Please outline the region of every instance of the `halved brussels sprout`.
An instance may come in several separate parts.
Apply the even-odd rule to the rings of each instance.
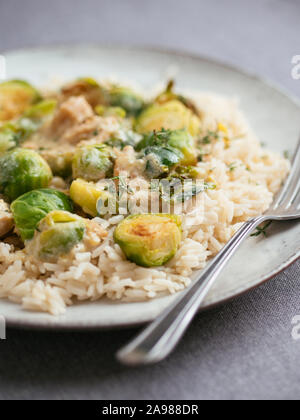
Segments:
[[[28,149],[17,148],[4,154],[0,158],[0,192],[12,201],[21,195],[27,192],[35,189],[47,187],[52,179],[52,173],[50,168],[46,161],[35,151]]]
[[[24,81],[20,80],[11,80],[0,84],[0,121],[6,121],[14,119],[18,117],[31,105],[35,103],[41,99],[39,92],[32,86],[28,83]]]
[[[140,113],[144,106],[144,102],[142,98],[130,89],[125,87],[117,86],[113,86],[110,90],[109,94],[110,98],[110,105],[115,107],[119,107],[125,110],[129,116],[136,116]]]
[[[200,120],[195,114],[178,100],[173,100],[163,104],[155,104],[151,105],[142,112],[137,119],[135,129],[140,133],[147,133],[155,130],[159,131],[163,129],[176,130],[186,128],[191,135],[194,136],[198,135],[200,128]]]
[[[75,153],[72,161],[73,179],[80,178],[84,179],[88,181],[98,181],[101,179],[112,176],[113,170],[113,154],[111,148],[105,145],[102,144],[98,145],[92,145],[80,147]]]
[[[169,147],[149,146],[144,151],[146,164],[145,167],[145,171],[147,175],[150,179],[159,177],[163,175],[168,173],[170,169],[180,162],[183,156],[181,152],[177,149]]]
[[[142,214],[126,217],[117,227],[114,233],[114,240],[121,248],[128,259],[141,266],[147,267],[158,266],[162,266],[172,258],[177,252],[181,239],[181,219],[179,216],[166,214]]]
[[[73,211],[73,204],[71,199],[63,193],[52,189],[39,189],[27,193],[18,198],[11,204],[11,208],[17,229],[23,241],[31,239],[38,224],[48,213],[54,210],[63,210],[71,212]]]
[[[91,182],[86,181],[81,179],[76,179],[78,180],[73,181],[70,188],[70,195],[72,199],[77,205],[81,207],[84,212],[93,217],[95,217],[102,212],[101,211],[98,212],[97,206],[100,210],[100,204],[98,207],[97,204],[100,199],[104,206],[110,198],[112,199],[110,191],[104,189],[104,185],[103,188]]]
[[[136,149],[138,151],[143,149],[149,146],[165,146],[177,149],[182,153],[182,157],[180,161],[181,165],[195,165],[197,162],[197,154],[193,137],[192,137],[185,128],[180,130],[163,130],[159,132],[153,132],[147,135],[137,144]]]
[[[50,149],[46,149],[41,151],[40,149],[39,154],[46,160],[50,167],[54,176],[58,176],[64,178],[64,179],[70,177],[72,174],[72,164],[74,153],[75,152],[70,150]]]
[[[56,261],[57,257],[68,255],[71,250],[80,242],[82,241],[85,233],[86,223],[84,219],[74,214],[64,211],[53,210],[45,218],[41,220],[36,231],[33,239],[28,243],[26,245],[27,250],[41,260],[50,261]]]

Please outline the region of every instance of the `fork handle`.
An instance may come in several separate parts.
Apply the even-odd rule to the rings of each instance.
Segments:
[[[208,292],[222,270],[233,255],[239,246],[257,226],[269,218],[266,216],[260,216],[249,221],[244,224],[204,270],[194,283],[169,307],[154,321],[139,334],[127,345],[117,353],[117,357],[120,362],[129,365],[135,365],[148,364],[160,361],[169,355],[181,338],[192,320]]]

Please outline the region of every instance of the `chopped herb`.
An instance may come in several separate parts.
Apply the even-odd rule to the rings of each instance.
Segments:
[[[201,139],[199,140],[200,144],[212,144],[210,143],[214,140],[218,140],[219,138],[219,136],[217,132],[215,132],[209,131],[207,135]]]
[[[288,150],[285,150],[283,154],[285,159],[290,159],[290,154]]]
[[[272,223],[272,221],[269,221],[262,226],[257,227],[255,232],[250,236],[253,237],[257,237],[261,235],[264,235],[262,236],[267,237],[267,230]]]
[[[232,162],[229,166],[228,164],[228,168],[230,172],[232,172],[238,167],[237,162]]]

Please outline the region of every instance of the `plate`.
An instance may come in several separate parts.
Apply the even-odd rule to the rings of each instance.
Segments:
[[[166,79],[170,73],[176,71],[177,88],[199,90],[219,93],[230,97],[237,96],[240,100],[241,107],[259,137],[269,148],[281,152],[287,150],[292,152],[296,145],[300,130],[300,103],[271,84],[245,72],[208,59],[172,52],[122,47],[80,45],[30,49],[6,53],[8,78],[21,78],[26,79],[38,85],[44,85],[47,80],[68,80],[85,75],[95,76],[101,78],[113,77],[121,81],[135,81],[144,88],[150,88]],[[205,309],[243,293],[269,279],[285,268],[300,256],[300,224],[295,222],[273,224],[268,238],[249,238],[240,249],[224,271],[207,297],[201,309]],[[78,303],[68,309],[65,315],[56,317],[47,314],[24,311],[20,306],[4,300],[0,300],[0,313],[5,317],[8,326],[53,329],[80,329],[126,327],[141,324],[152,320],[177,297],[170,296],[143,303],[116,303],[104,299],[97,302]]]

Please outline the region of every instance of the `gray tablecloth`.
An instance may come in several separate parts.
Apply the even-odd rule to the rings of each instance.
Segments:
[[[300,313],[299,284],[300,263],[298,262],[263,286],[225,305],[196,317],[185,338],[172,356],[161,364],[151,367],[131,369],[119,366],[114,359],[114,352],[133,335],[135,331],[79,333],[55,333],[8,330],[6,341],[0,341],[0,399],[13,398],[136,399],[298,399],[300,395],[300,372],[298,360],[300,341],[292,340],[292,318]],[[258,2],[235,0],[187,0],[180,2],[176,0],[116,0],[112,1],[90,0],[50,0],[0,0],[0,51],[34,45],[83,41],[150,45],[178,48],[218,58],[275,80],[295,94],[300,96],[300,82],[291,78],[291,58],[300,54],[299,31],[300,1],[296,0],[262,0]]]

